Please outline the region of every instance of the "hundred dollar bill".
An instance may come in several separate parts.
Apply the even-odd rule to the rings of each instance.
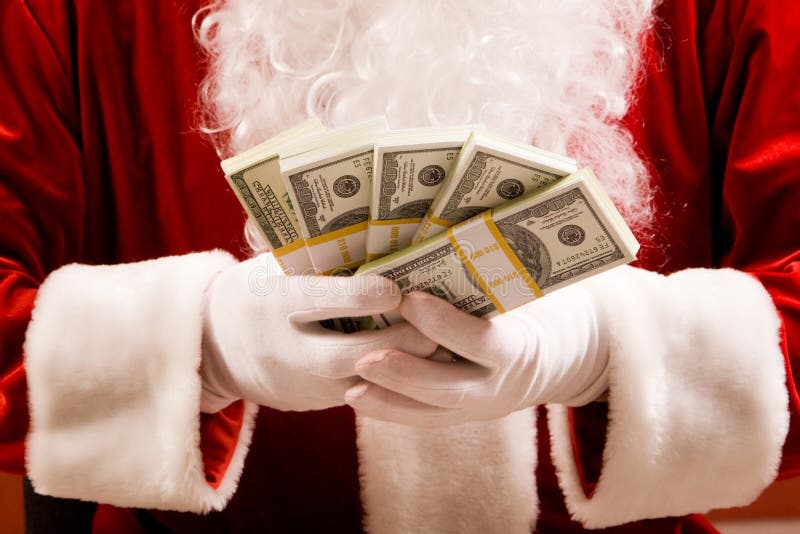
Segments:
[[[390,132],[375,139],[375,173],[370,204],[370,217],[367,232],[367,262],[408,246],[418,226],[440,187],[448,175],[461,149],[474,127],[461,127],[424,128]]]
[[[291,155],[280,160],[281,172],[292,203],[295,207],[304,239],[312,262],[316,270],[324,274],[334,274],[340,271],[351,269],[363,263],[366,255],[366,235],[373,166],[374,139],[388,129],[385,119],[381,117],[368,122],[322,134],[314,141],[315,147],[298,154]]]
[[[255,222],[255,226],[272,249],[276,259],[287,274],[302,274],[314,271],[311,259],[306,250],[300,227],[280,172],[279,161],[279,152],[298,140],[325,131],[324,125],[315,117],[235,156],[222,161],[221,166],[231,187],[250,218]]]
[[[450,176],[441,187],[418,228],[412,242],[417,243],[481,212],[499,205],[555,181],[576,171],[577,167],[575,160],[511,140],[481,132],[473,132],[461,151]]]
[[[572,283],[633,260],[638,249],[637,241],[589,169],[585,168],[569,176],[506,204],[479,214],[419,244],[362,266],[355,275],[374,273],[393,279],[404,293],[421,290],[443,298],[470,314],[488,318],[526,303]],[[371,326],[383,327],[401,320],[397,313],[388,313],[371,318]]]

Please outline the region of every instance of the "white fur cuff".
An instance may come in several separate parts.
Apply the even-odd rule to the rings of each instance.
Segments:
[[[750,504],[776,475],[789,422],[784,360],[779,344],[779,319],[769,295],[755,278],[735,270],[687,270],[667,277],[628,267],[613,270],[592,280],[591,287],[611,321],[609,419],[601,474],[593,495],[587,498],[581,485],[572,448],[567,408],[554,405],[548,407],[553,459],[570,513],[588,528],[606,527],[640,519],[682,515],[724,507]]]
[[[358,421],[358,437],[362,503],[365,511],[365,531],[372,533],[388,534],[439,533],[528,533],[533,530],[538,510],[538,500],[534,475],[536,464],[535,412],[529,408],[496,420],[470,423],[438,429],[422,429],[360,417]]]
[[[204,292],[214,275],[236,261],[227,253],[216,251],[115,266],[68,265],[50,274],[39,290],[25,345],[25,364],[28,377],[31,427],[27,443],[27,471],[38,493],[109,503],[120,506],[196,511],[222,508],[234,491],[250,437],[255,409],[249,405],[235,454],[218,490],[214,490],[205,480],[200,442],[200,349]]]

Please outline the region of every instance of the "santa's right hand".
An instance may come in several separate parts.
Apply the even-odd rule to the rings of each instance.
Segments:
[[[239,398],[281,410],[314,410],[344,405],[344,392],[359,380],[354,364],[368,353],[383,349],[393,349],[426,357],[436,349],[436,344],[406,322],[385,329],[347,334],[324,328],[318,321],[329,319],[366,316],[390,311],[398,307],[401,300],[400,290],[391,280],[372,275],[349,277],[319,276],[284,276],[271,254],[262,254],[222,271],[209,286],[205,309],[201,371],[203,382],[201,409],[205,412],[216,412]]]

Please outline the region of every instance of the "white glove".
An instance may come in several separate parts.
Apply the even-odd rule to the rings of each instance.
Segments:
[[[424,359],[395,350],[379,350],[356,363],[357,372],[368,382],[357,384],[346,393],[346,400],[360,415],[414,426],[433,427],[499,418],[517,410],[544,403],[561,403],[577,406],[593,401],[607,389],[606,369],[608,360],[607,337],[603,318],[591,292],[576,284],[489,320],[468,315],[440,298],[419,292],[407,295],[399,308],[403,317],[427,336],[441,345],[432,358]]]
[[[263,254],[224,270],[210,286],[204,321],[202,369],[203,389],[200,408],[205,412],[216,412],[239,398],[281,410],[305,410],[322,409],[344,404],[344,392],[357,381],[354,363],[367,354],[382,349],[391,349],[427,357],[437,346],[410,324],[397,325],[384,330],[346,334],[324,328],[318,321],[332,318],[365,316],[396,309],[402,299],[399,288],[390,280],[376,276],[340,277],[284,276],[271,254]]]

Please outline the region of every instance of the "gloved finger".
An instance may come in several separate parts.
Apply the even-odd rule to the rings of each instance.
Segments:
[[[370,382],[392,391],[429,405],[450,408],[462,408],[479,397],[494,371],[463,359],[449,362],[435,361],[431,359],[423,359],[394,350],[381,350],[367,355],[356,363],[356,370],[361,377]]]
[[[496,368],[498,364],[497,354],[502,352],[498,349],[510,341],[499,338],[490,321],[467,314],[443,299],[421,292],[413,292],[404,297],[399,309],[404,318],[419,329],[424,335],[457,354],[474,362],[487,367]]]
[[[438,428],[460,423],[461,412],[458,410],[428,405],[368,382],[363,382],[352,387],[345,393],[345,401],[361,416],[397,423],[409,426],[425,428]]]
[[[391,311],[399,306],[401,299],[401,292],[397,285],[389,279],[375,275],[360,275],[351,277],[335,276],[305,276],[287,277],[289,295],[293,300],[289,314],[289,320],[298,324],[343,317],[360,317]]]
[[[410,323],[400,323],[384,329],[345,334],[320,327],[311,329],[306,334],[308,350],[306,360],[310,374],[330,378],[339,378],[356,375],[355,363],[368,354],[376,351],[392,349],[417,356],[426,357],[436,350],[437,344],[425,336]]]

